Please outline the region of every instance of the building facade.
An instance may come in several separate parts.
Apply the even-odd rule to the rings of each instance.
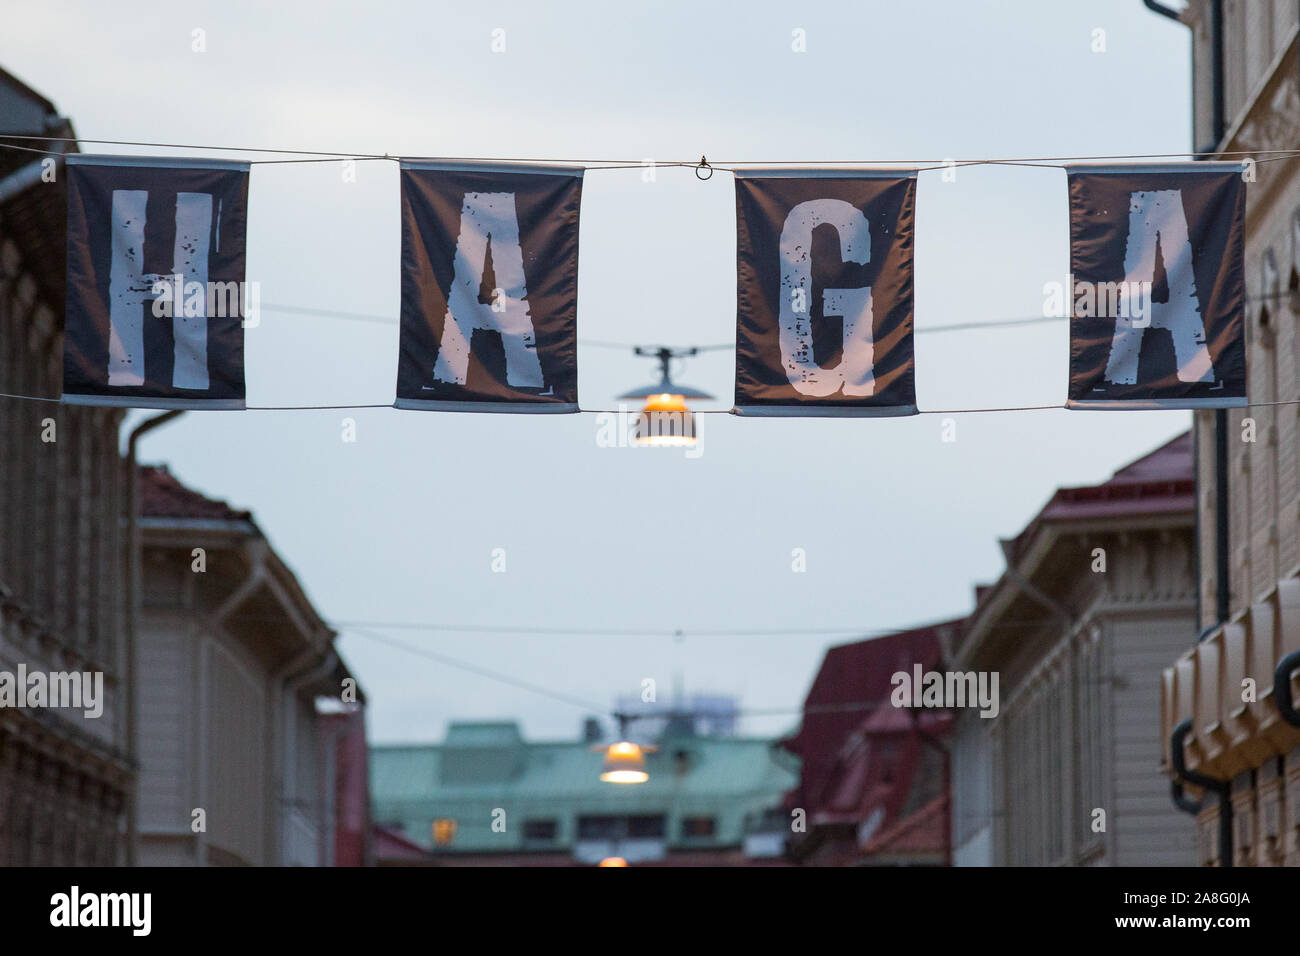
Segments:
[[[121,410],[60,406],[66,219],[63,169],[55,156],[0,150],[0,393],[46,399],[42,401],[0,397],[0,674],[16,677],[20,673],[100,675],[103,707],[96,717],[74,708],[0,706],[0,865],[111,865],[124,860],[125,804],[134,780],[126,746],[123,631],[124,481],[118,449]],[[73,137],[71,125],[48,100],[0,70],[0,132],[47,137]],[[70,145],[54,139],[30,141],[30,146],[59,153]]]
[[[424,848],[428,862],[437,865],[592,866],[609,857],[621,857],[632,865],[749,865],[781,862],[789,822],[780,809],[782,798],[798,777],[793,761],[770,740],[697,734],[679,722],[669,726],[645,761],[650,780],[635,785],[600,781],[604,755],[589,734],[577,741],[528,742],[515,722],[451,723],[442,745],[374,746],[371,751],[373,815],[382,835],[377,864],[409,865],[412,845]]]
[[[966,622],[950,666],[957,670],[999,674],[999,701],[996,716],[985,716],[971,707],[959,710],[953,744],[952,822],[955,865],[1192,865],[1195,861],[1194,822],[1170,806],[1168,781],[1160,774],[1161,743],[1151,729],[1158,718],[1162,666],[1185,642],[1195,623],[1193,452],[1190,434],[1184,434],[1095,486],[1060,489],[1018,537],[1002,542],[1007,568],[995,584],[977,589],[976,607]]]
[[[950,712],[894,706],[894,675],[933,671],[959,636],[961,621],[951,621],[829,648],[804,703],[800,730],[783,745],[800,759],[800,779],[786,800],[789,813],[802,813],[802,826],[792,829],[789,853],[799,863],[822,866],[873,865],[947,865],[951,847],[948,826]]]
[[[141,467],[142,611],[139,628],[140,862],[145,865],[356,865],[367,861],[363,695],[334,648],[335,633],[322,620],[294,576],[246,511],[237,511],[184,486],[163,467]]]
[[[1300,49],[1297,42],[1298,4],[1284,0],[1191,0],[1180,18],[1192,35],[1195,146],[1201,151],[1257,160],[1247,167],[1246,252],[1248,408],[1194,414],[1197,460],[1200,589],[1198,626],[1188,629],[1179,654],[1170,654],[1163,678],[1161,720],[1150,729],[1163,741],[1166,773],[1186,791],[1182,808],[1196,814],[1201,832],[1198,861],[1210,865],[1300,865],[1300,729],[1283,718],[1274,691],[1274,671],[1283,657],[1300,649],[1300,408],[1300,333],[1300,162],[1266,152],[1297,148],[1300,125]]]

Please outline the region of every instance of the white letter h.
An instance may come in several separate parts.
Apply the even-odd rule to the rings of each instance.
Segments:
[[[143,302],[154,298],[154,282],[170,282],[172,277],[142,272],[148,191],[140,190],[114,190],[112,201],[112,234],[110,280],[110,329],[108,379],[109,386],[139,386],[145,384]],[[173,273],[182,277],[179,293],[192,281],[200,284],[206,296],[213,196],[205,193],[178,192],[176,205]],[[172,303],[174,342],[173,387],[204,390],[209,387],[207,360],[207,315],[187,316],[181,297]]]

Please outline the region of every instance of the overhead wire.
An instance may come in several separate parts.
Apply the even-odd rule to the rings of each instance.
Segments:
[[[629,711],[606,707],[507,674],[380,634],[370,628],[336,621],[336,625],[343,633],[358,636],[399,649],[416,656],[499,683],[552,699],[590,713],[607,715],[621,720],[660,719],[680,713],[670,707],[667,712],[645,711]],[[798,707],[742,708],[727,711],[719,716],[730,717],[767,717],[799,714],[808,715],[827,713],[856,712],[873,709],[885,702],[882,698],[869,701],[854,701]],[[880,636],[897,631],[881,631],[865,637]],[[862,634],[858,629],[834,632]],[[695,716],[711,716],[697,711],[691,711]]]
[[[3,133],[0,140],[53,142],[163,149],[254,153],[307,157],[289,162],[316,162],[340,160],[367,160],[449,162],[519,163],[570,165],[590,165],[595,168],[698,167],[729,170],[753,166],[931,166],[935,168],[981,165],[1039,165],[1055,163],[1122,161],[1161,159],[1228,159],[1238,157],[1268,156],[1283,160],[1300,156],[1300,148],[1223,151],[1185,151],[1181,152],[1011,157],[899,159],[767,160],[732,160],[714,161],[687,159],[658,160],[651,157],[578,159],[550,157],[447,157],[279,147],[259,147],[124,140]],[[287,160],[251,160],[256,163],[283,162]],[[1,142],[0,148],[23,148]]]

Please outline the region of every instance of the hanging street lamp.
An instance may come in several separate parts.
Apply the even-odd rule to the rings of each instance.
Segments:
[[[645,446],[674,447],[691,446],[696,443],[696,417],[686,404],[687,399],[710,400],[715,397],[706,392],[672,382],[670,375],[670,360],[695,355],[701,350],[697,347],[674,349],[667,347],[637,347],[633,350],[637,356],[657,358],[660,364],[661,380],[657,383],[627,392],[619,396],[619,400],[634,399],[645,399],[645,404],[637,423],[636,443]]]
[[[620,713],[615,715],[619,724],[619,732],[617,740],[607,746],[596,746],[592,748],[593,752],[604,752],[604,759],[600,779],[604,782],[620,784],[638,784],[648,781],[649,775],[646,766],[645,754],[656,751],[658,747],[638,744],[629,740],[627,730],[629,715]]]
[[[643,749],[640,745],[626,740],[621,740],[610,745],[607,749],[600,780],[611,783],[628,784],[644,783],[649,780]]]

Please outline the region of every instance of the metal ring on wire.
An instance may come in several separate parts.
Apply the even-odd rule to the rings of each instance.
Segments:
[[[698,180],[705,181],[711,179],[714,171],[712,167],[707,162],[706,157],[702,155],[700,162],[695,168],[695,174]],[[708,175],[701,175],[701,170],[708,170]]]

